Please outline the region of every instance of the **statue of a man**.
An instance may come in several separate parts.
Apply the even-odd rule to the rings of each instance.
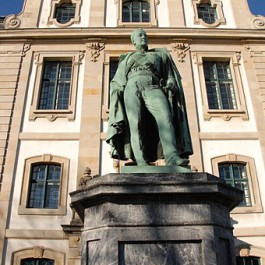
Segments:
[[[109,126],[107,141],[111,146],[111,157],[122,160],[132,159],[140,166],[148,165],[163,156],[167,165],[186,166],[189,162],[189,157],[192,153],[192,146],[188,124],[183,90],[179,73],[169,53],[164,48],[156,49],[148,49],[148,41],[146,33],[143,29],[137,29],[131,34],[131,39],[137,51],[122,55],[121,54],[118,68],[116,73],[110,84],[110,103]]]

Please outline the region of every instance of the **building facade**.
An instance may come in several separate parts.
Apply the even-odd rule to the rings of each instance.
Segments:
[[[108,123],[109,83],[115,72],[119,56],[134,49],[129,36],[135,28],[145,28],[149,38],[149,48],[167,48],[181,73],[194,151],[194,155],[190,157],[192,170],[211,173],[224,179],[227,183],[244,190],[244,201],[230,213],[233,224],[238,264],[265,264],[265,168],[265,17],[251,15],[246,0],[109,0],[25,0],[22,12],[17,15],[10,15],[0,21],[0,160],[1,167],[0,186],[0,258],[3,265],[37,264],[74,265],[80,264],[80,233],[82,225],[70,205],[69,193],[81,187],[85,176],[119,172],[122,162],[110,158],[109,147],[105,142]]]

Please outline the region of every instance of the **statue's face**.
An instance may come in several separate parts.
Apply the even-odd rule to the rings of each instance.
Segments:
[[[138,49],[145,49],[148,45],[148,39],[145,31],[141,30],[136,30],[133,34],[133,43],[137,50]]]

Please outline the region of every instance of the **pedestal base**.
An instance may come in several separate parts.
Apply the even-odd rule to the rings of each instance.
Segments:
[[[216,265],[235,265],[234,247],[232,229],[230,222],[229,211],[235,207],[242,199],[242,192],[223,183],[218,178],[205,173],[184,173],[182,174],[111,174],[99,177],[90,181],[85,189],[71,193],[72,204],[84,222],[84,229],[82,233],[82,265],[108,265],[112,264],[121,265],[147,265],[151,264],[158,265]]]

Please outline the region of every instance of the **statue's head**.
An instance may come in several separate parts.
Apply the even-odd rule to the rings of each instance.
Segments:
[[[142,49],[147,49],[148,45],[148,40],[146,32],[142,29],[140,28],[133,31],[133,33],[131,35],[131,40],[133,44],[137,50]]]

